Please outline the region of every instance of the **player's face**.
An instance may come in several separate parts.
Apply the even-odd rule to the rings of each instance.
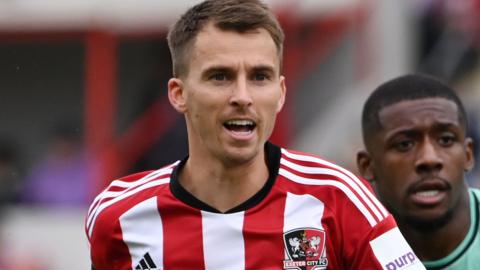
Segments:
[[[257,156],[263,149],[264,144],[272,132],[277,114],[283,106],[286,91],[283,76],[280,76],[280,61],[276,47],[271,37],[265,29],[259,29],[241,34],[233,31],[223,31],[208,23],[203,30],[199,33],[192,48],[188,74],[179,79],[172,79],[169,83],[169,91],[170,99],[178,111],[185,113],[189,137],[189,147],[190,155],[198,155],[207,158],[212,156],[223,161],[236,163],[248,161]]]
[[[464,171],[469,169],[473,166],[472,145],[471,139],[466,137],[464,129],[459,122],[458,109],[454,102],[441,98],[427,98],[411,101],[403,101],[383,108],[379,113],[379,119],[383,129],[370,139],[370,156],[359,157],[359,169],[364,177],[373,179],[376,190],[383,203],[396,215],[400,222],[412,222],[426,224],[441,220],[445,221],[448,213],[452,213],[460,207],[468,209],[467,188],[464,178]]]

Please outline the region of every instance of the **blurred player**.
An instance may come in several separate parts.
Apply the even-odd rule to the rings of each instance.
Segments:
[[[357,155],[358,166],[362,175],[373,183],[380,199],[397,220],[400,229],[415,252],[424,263],[427,269],[480,269],[479,199],[480,201],[480,190],[468,188],[464,173],[472,168],[474,164],[471,139],[467,137],[467,116],[460,100],[448,86],[433,78],[417,75],[407,75],[392,80],[378,87],[370,96],[364,106],[362,118],[363,135],[366,151],[362,151]]]
[[[168,93],[171,105],[185,116],[188,134],[189,155],[182,160],[155,171],[139,173],[114,181],[95,199],[88,213],[86,229],[91,246],[91,258],[95,269],[294,269],[424,269],[399,231],[393,218],[377,200],[364,183],[348,171],[312,155],[283,149],[267,141],[274,127],[276,115],[282,109],[286,93],[285,80],[281,73],[283,32],[272,12],[261,2],[254,0],[209,0],[194,6],[185,13],[170,31],[168,38],[174,66],[174,77],[168,82]]]

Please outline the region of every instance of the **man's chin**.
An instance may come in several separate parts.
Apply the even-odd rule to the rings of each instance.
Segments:
[[[235,151],[231,151],[226,154],[225,156],[225,160],[227,164],[232,165],[237,165],[251,162],[255,157],[258,153],[258,151],[254,151],[251,149],[246,148],[248,149],[235,149]]]
[[[451,209],[442,215],[434,218],[429,218],[413,216],[406,216],[406,223],[413,228],[423,233],[432,233],[442,228],[446,225],[452,220],[453,216],[453,210]]]

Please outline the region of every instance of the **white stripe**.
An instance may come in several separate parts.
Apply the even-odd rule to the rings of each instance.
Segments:
[[[98,209],[102,203],[102,201],[108,198],[111,198],[119,196],[137,187],[146,183],[154,178],[169,174],[173,171],[172,165],[173,166],[179,162],[176,162],[168,167],[155,171],[135,181],[131,182],[126,182],[118,180],[114,181],[110,184],[108,188],[98,195],[92,204],[91,209],[98,200],[98,202],[94,208],[89,212],[86,223],[88,228],[93,220],[93,216],[95,216]],[[108,191],[108,189],[118,183],[121,183],[126,186],[130,186],[128,188],[121,191]],[[130,185],[125,185],[128,184]]]
[[[334,186],[341,190],[352,202],[359,210],[363,214],[373,228],[377,224],[376,220],[366,208],[365,206],[351,190],[351,189],[346,186],[342,183],[337,180],[315,180],[301,177],[281,168],[278,173],[283,176],[292,181],[303,184],[310,185],[319,185]]]
[[[309,167],[296,164],[282,158],[280,163],[294,170],[302,173],[315,174],[324,174],[334,176],[344,181],[348,186],[359,194],[361,199],[366,197],[366,195],[358,185],[358,184],[353,181],[340,172],[339,171],[326,168],[314,167]],[[367,204],[369,209],[371,209],[376,216],[379,221],[383,220],[385,218],[372,203],[369,199],[365,199],[366,204]]]
[[[284,233],[294,229],[305,228],[310,228],[323,229],[322,220],[324,212],[324,203],[311,195],[307,194],[303,195],[298,195],[287,192],[285,211],[284,209]]]
[[[169,183],[170,179],[169,177],[152,181],[145,184],[129,191],[115,198],[104,203],[101,203],[98,208],[96,212],[92,215],[92,218],[91,223],[89,227],[87,225],[87,228],[89,233],[89,237],[91,237],[95,221],[99,214],[107,207],[125,198],[135,194],[143,190],[156,186],[162,185],[168,183]]]
[[[323,230],[322,220],[324,213],[324,203],[316,198],[308,194],[304,195],[299,195],[293,194],[288,192],[287,195],[285,208],[284,213],[284,225],[283,232],[286,233],[290,231],[295,229],[308,228],[312,228],[319,229]],[[288,255],[285,251],[285,259],[289,259]]]
[[[152,197],[136,205],[123,214],[119,219],[121,228],[123,241],[128,247],[132,263],[132,270],[136,267],[143,258],[146,253],[148,252],[153,260],[158,269],[163,269],[163,224],[158,210],[156,197]]]
[[[245,270],[245,249],[243,235],[243,229],[244,212],[240,212],[229,214],[221,214],[202,211],[202,219],[203,241],[205,264],[206,270]]]
[[[390,215],[385,208],[375,196],[362,182],[359,178],[349,171],[337,165],[327,161],[321,159],[317,157],[313,157],[311,156],[294,154],[289,152],[285,149],[282,149],[282,153],[291,158],[302,161],[308,161],[317,163],[325,165],[333,168],[345,174],[357,184],[363,191],[366,195],[365,199],[370,202],[372,202],[376,207],[382,214],[384,218]]]

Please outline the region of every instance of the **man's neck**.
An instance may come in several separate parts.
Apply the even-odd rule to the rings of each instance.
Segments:
[[[227,166],[219,161],[205,160],[205,158],[197,159],[190,157],[179,175],[179,182],[187,191],[200,200],[221,212],[225,212],[239,205],[247,200],[257,193],[265,184],[268,179],[269,174],[264,155],[260,155],[253,160],[233,166]]]

